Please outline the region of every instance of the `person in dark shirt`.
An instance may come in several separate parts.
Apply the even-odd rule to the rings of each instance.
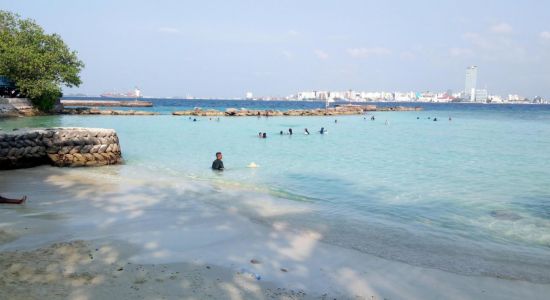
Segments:
[[[212,169],[215,170],[224,170],[224,165],[222,159],[222,154],[221,152],[217,152],[216,155],[216,160],[213,161],[212,165]]]
[[[289,135],[291,135],[293,134],[292,128],[290,128],[288,129]]]

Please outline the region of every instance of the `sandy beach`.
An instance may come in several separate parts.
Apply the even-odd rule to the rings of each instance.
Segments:
[[[254,211],[266,219],[275,214],[307,214],[307,205],[286,205],[254,193],[238,204],[216,205],[210,199],[231,201],[238,194],[230,189],[223,190],[208,182],[175,181],[164,178],[148,179],[128,175],[119,167],[84,169],[63,169],[46,167],[0,172],[0,190],[3,196],[14,197],[24,194],[28,195],[28,202],[24,206],[0,205],[0,299],[270,299],[546,299],[550,292],[550,285],[490,277],[459,275],[383,259],[374,256],[324,243],[322,233],[314,230],[297,230],[282,222],[259,222],[246,216],[245,211]]]

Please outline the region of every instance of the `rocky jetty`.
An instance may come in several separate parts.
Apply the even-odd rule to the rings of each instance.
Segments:
[[[83,128],[52,128],[48,129],[29,129],[17,130],[7,133],[0,132],[0,170],[28,167],[44,164],[50,164],[61,167],[69,166],[73,167],[80,166],[93,166],[117,164],[122,162],[121,151],[117,134],[113,129]]]
[[[172,113],[173,115],[180,116],[205,116],[209,117],[228,116],[308,116],[322,116],[345,115],[359,115],[367,112],[382,111],[418,111],[423,109],[420,107],[407,107],[403,106],[385,107],[378,107],[375,105],[343,105],[324,109],[303,109],[282,111],[278,110],[254,110],[229,108],[224,111],[214,110],[213,109],[205,110],[198,108],[192,110],[178,111]]]
[[[103,110],[91,108],[65,108],[59,113],[63,114],[76,115],[136,115],[140,116],[153,115],[157,115],[160,113],[147,111],[127,110]]]

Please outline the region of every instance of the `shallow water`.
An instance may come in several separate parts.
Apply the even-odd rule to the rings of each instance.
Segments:
[[[257,198],[259,203],[295,203],[311,209],[301,213],[244,211],[252,218],[263,223],[285,221],[298,228],[313,228],[323,233],[324,241],[387,258],[468,275],[486,275],[550,283],[550,145],[550,106],[428,105],[423,112],[375,112],[375,122],[364,116],[325,117],[222,118],[218,121],[202,117],[193,122],[186,117],[177,117],[165,114],[158,116],[57,116],[0,120],[0,126],[6,130],[23,127],[77,126],[113,128],[117,130],[126,162],[114,176],[133,176],[204,182],[228,193],[227,199],[211,199],[206,195],[196,196],[220,206],[234,205]],[[231,106],[253,108],[292,108],[291,104],[252,102],[189,102],[184,105],[171,101],[149,109],[163,113],[196,106],[223,108]],[[226,171],[220,173],[209,170],[215,151],[223,151]],[[268,139],[258,139],[257,132],[267,132]],[[295,135],[278,135],[292,127]],[[322,126],[329,131],[323,136],[317,132]],[[323,106],[323,103],[309,103],[307,107]],[[89,172],[112,172],[99,168]],[[308,128],[312,135],[303,135],[304,128]],[[246,168],[253,161],[259,168]]]

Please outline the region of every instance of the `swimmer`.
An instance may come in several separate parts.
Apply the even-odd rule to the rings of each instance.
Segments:
[[[433,120],[434,121],[438,121],[436,116]]]
[[[309,135],[310,134],[307,128],[305,128],[305,130],[304,134]]]
[[[258,137],[261,138],[262,138],[262,132],[259,132]]]
[[[280,131],[280,135],[283,135],[284,134],[282,130]]]
[[[319,132],[321,133],[319,134],[324,134],[325,132],[325,131],[324,127],[322,127]]]
[[[375,116],[374,115],[371,117],[371,121],[374,121],[375,120]]]
[[[265,138],[263,139],[267,138],[267,136],[265,132],[262,134],[262,138]]]
[[[291,135],[293,134],[292,128],[290,128],[288,129],[289,135]]]
[[[221,171],[224,170],[224,165],[222,159],[223,157],[221,152],[217,152],[216,154],[216,158],[213,162],[212,165],[212,169],[215,170]]]

